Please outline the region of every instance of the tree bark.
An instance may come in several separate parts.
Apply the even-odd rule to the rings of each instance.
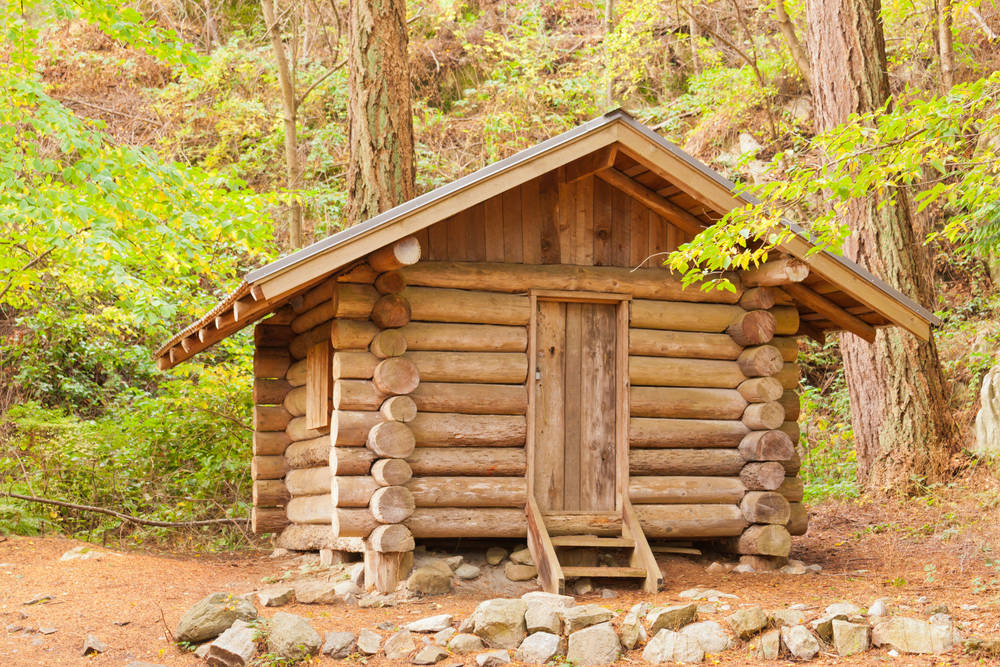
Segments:
[[[351,0],[349,11],[349,141],[351,149],[347,175],[348,191],[347,217],[350,224],[361,222],[412,198],[415,194],[414,148],[409,70],[407,51],[408,40],[404,0]]]
[[[947,404],[944,383],[934,340],[924,343],[898,328],[880,329],[872,346],[853,334],[841,334],[841,345],[851,402],[860,483],[868,492],[912,491],[916,477],[931,482],[944,478],[957,441],[955,426]],[[812,72],[812,89],[818,127],[825,131],[847,120],[851,113],[871,113],[884,105],[890,96],[880,0],[807,0],[807,14]],[[894,202],[875,192],[868,199],[853,202],[844,215],[852,233],[844,246],[847,256],[922,304],[934,304],[933,274],[926,249],[914,229],[909,199],[905,191],[896,191]]]
[[[805,81],[807,86],[811,86],[811,77],[809,56],[796,34],[794,25],[787,12],[784,0],[776,0],[775,7],[775,20],[784,38],[795,65]]]
[[[954,85],[954,72],[955,68],[952,26],[953,9],[951,0],[935,0],[935,11],[937,22],[936,44],[938,49],[941,72],[941,87],[943,92],[949,91]]]

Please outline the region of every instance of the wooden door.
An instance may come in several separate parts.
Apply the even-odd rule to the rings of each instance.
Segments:
[[[536,305],[535,340],[533,492],[542,512],[608,512],[616,510],[616,437],[617,403],[622,393],[617,386],[617,303],[586,303],[539,300]]]

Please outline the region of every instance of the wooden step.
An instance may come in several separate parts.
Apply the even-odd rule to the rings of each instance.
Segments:
[[[601,537],[593,535],[565,535],[552,537],[550,542],[556,547],[586,547],[609,548],[633,548],[635,544],[634,540],[630,538],[618,537]]]
[[[622,535],[622,516],[617,513],[569,512],[543,514],[543,520],[548,533],[554,536],[579,535],[584,534],[615,537]]]
[[[600,578],[646,578],[647,574],[645,568],[629,567],[608,567],[600,566],[594,567],[570,566],[568,567],[562,567],[563,577],[570,578],[591,577]]]

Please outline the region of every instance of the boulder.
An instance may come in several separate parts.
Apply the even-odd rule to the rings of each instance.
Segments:
[[[887,598],[880,598],[873,601],[868,610],[868,617],[881,617],[888,616],[890,612],[889,606],[891,601]]]
[[[562,633],[564,608],[542,600],[528,601],[525,616],[526,629],[528,633],[545,632],[558,635]]]
[[[351,565],[348,571],[350,581],[360,588],[363,588],[365,583],[364,574],[364,563],[357,563],[352,565]]]
[[[424,647],[415,655],[411,662],[416,665],[430,665],[435,664],[448,656],[448,652],[440,646],[431,644]]]
[[[529,549],[526,548],[517,550],[511,553],[509,557],[510,561],[518,564],[527,565],[534,565]]]
[[[772,610],[769,614],[769,623],[775,627],[801,625],[806,622],[806,614],[800,609],[788,609]]]
[[[566,657],[567,661],[582,667],[592,665],[605,665],[615,662],[621,656],[621,646],[618,636],[610,622],[605,622],[576,631],[569,635],[568,649]]]
[[[212,667],[244,667],[250,664],[257,654],[257,646],[256,642],[257,630],[244,621],[238,619],[234,624],[211,643],[205,658],[208,665]]]
[[[340,600],[340,596],[336,589],[336,583],[327,581],[312,580],[308,581],[297,582],[294,586],[294,590],[296,602],[300,604],[332,604]]]
[[[475,619],[474,633],[484,640],[488,646],[500,648],[516,648],[527,635],[525,620],[525,614],[527,610],[527,602],[517,599],[494,599],[485,601],[479,605],[474,613]]]
[[[424,565],[414,570],[406,582],[406,587],[408,591],[422,595],[438,595],[448,593],[451,589],[451,571],[446,564],[447,573],[437,567]]]
[[[383,648],[387,659],[393,661],[400,661],[406,658],[416,650],[416,645],[410,632],[404,629],[390,636],[386,641]]]
[[[714,589],[708,589],[695,588],[685,590],[678,594],[679,598],[693,600],[704,600],[716,602],[722,599],[738,599],[737,595],[725,593]]]
[[[767,617],[762,608],[758,606],[741,609],[728,616],[726,620],[733,632],[741,639],[746,640],[763,630],[767,625]]]
[[[537,577],[537,568],[533,565],[520,564],[509,560],[505,565],[504,570],[506,577],[512,581],[528,581]]]
[[[267,642],[268,650],[277,656],[291,660],[301,660],[317,653],[322,645],[322,639],[305,618],[300,616],[284,612],[278,612],[270,619]]]
[[[758,643],[751,652],[752,657],[763,660],[777,660],[779,656],[781,639],[780,638],[780,630],[772,630],[762,634],[758,639]]]
[[[356,643],[358,651],[364,655],[374,655],[380,650],[382,642],[381,636],[374,632],[368,629],[363,629],[359,634]]]
[[[355,635],[350,632],[327,632],[324,637],[324,642],[321,649],[321,653],[335,659],[342,659],[346,658],[353,653],[356,647],[356,642]]]
[[[576,601],[573,596],[556,594],[540,591],[532,591],[522,595],[520,598],[530,605],[536,602],[542,602],[557,607],[566,608],[576,606]]]
[[[499,547],[492,547],[487,550],[485,556],[486,561],[489,565],[494,566],[498,565],[506,558],[508,553],[506,549]]]
[[[261,590],[256,593],[257,600],[263,607],[275,607],[282,606],[289,603],[292,599],[295,592],[291,586],[278,585],[280,586],[271,586]]]
[[[404,626],[407,631],[421,633],[436,633],[450,627],[452,623],[452,616],[449,614],[440,614],[414,621]]]
[[[455,555],[443,559],[446,564],[454,571],[463,564],[464,560],[463,556],[459,555]]]
[[[573,590],[576,595],[587,595],[593,591],[593,585],[591,579],[586,577],[576,579],[573,585]]]
[[[485,645],[482,639],[476,635],[463,633],[456,635],[449,640],[446,647],[455,654],[463,654],[472,653],[484,649]]]
[[[984,377],[980,394],[981,406],[976,416],[975,429],[975,442],[972,448],[973,453],[981,457],[995,457],[1000,456],[1000,362],[991,368]]]
[[[516,651],[515,659],[521,662],[530,663],[544,664],[563,650],[562,641],[559,635],[547,632],[537,632],[526,637]]]
[[[620,629],[620,640],[625,649],[632,650],[639,644],[647,641],[648,635],[642,623],[641,619],[648,607],[648,603],[640,603],[633,606],[623,619]]]
[[[432,638],[433,643],[440,646],[446,646],[450,639],[458,632],[453,627],[447,627],[435,633]]]
[[[495,667],[504,664],[508,664],[510,660],[507,650],[493,650],[476,655],[476,664],[480,667]]]
[[[695,620],[697,613],[697,606],[692,604],[663,607],[657,607],[650,610],[646,616],[646,620],[649,625],[649,633],[655,636],[661,629],[677,630]]]
[[[455,576],[459,578],[459,579],[468,580],[474,579],[480,576],[481,569],[473,564],[464,563],[459,565],[454,572]]]
[[[337,582],[334,586],[334,591],[337,596],[342,599],[346,596],[351,595],[360,595],[364,593],[363,589],[350,580]]]
[[[690,624],[682,628],[680,633],[695,640],[706,654],[716,654],[726,651],[731,647],[733,642],[732,638],[719,623],[712,621],[704,621]]]
[[[683,634],[667,629],[663,629],[658,632],[649,642],[643,651],[642,658],[647,662],[655,664],[679,662],[680,663],[698,663],[704,661],[704,651],[696,640]]]
[[[939,624],[934,624],[918,619],[902,617],[886,617],[878,620],[872,627],[871,640],[875,646],[887,646],[900,652],[921,654],[940,653],[950,650],[960,639],[953,627]]]
[[[845,617],[857,616],[863,613],[862,608],[852,602],[838,602],[830,605],[826,608],[825,613],[827,615],[841,615]]]
[[[802,660],[810,660],[817,655],[820,649],[819,643],[815,636],[803,625],[798,625],[794,626],[785,626],[780,629],[781,637],[782,641],[790,653],[796,658]]]
[[[562,615],[566,633],[570,634],[587,627],[602,623],[609,621],[614,617],[614,613],[606,608],[595,604],[588,604],[564,609]]]
[[[243,598],[227,593],[218,592],[209,595],[195,604],[181,618],[175,634],[179,642],[200,643],[217,637],[230,627],[238,620],[249,621],[257,618],[257,611],[253,604]]]
[[[866,624],[853,623],[837,619],[832,622],[833,644],[839,655],[845,657],[866,651],[869,646],[869,628]]]

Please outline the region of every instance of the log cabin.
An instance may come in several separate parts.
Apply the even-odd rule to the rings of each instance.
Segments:
[[[561,591],[568,579],[586,576],[636,578],[648,592],[662,583],[653,550],[684,542],[777,559],[788,557],[792,538],[808,529],[799,469],[798,337],[845,330],[872,342],[878,327],[897,326],[924,340],[937,320],[929,311],[846,258],[814,250],[798,227],[764,265],[729,275],[735,291],[687,289],[662,265],[665,255],[746,201],[724,178],[618,109],[249,273],[234,292],[156,351],[160,369],[169,368],[254,323],[253,531],[277,535],[277,545],[296,550],[330,549],[364,553],[367,586],[390,592],[407,572],[416,541],[437,538],[526,538],[545,590]],[[599,567],[593,552],[612,550],[627,564]]]

